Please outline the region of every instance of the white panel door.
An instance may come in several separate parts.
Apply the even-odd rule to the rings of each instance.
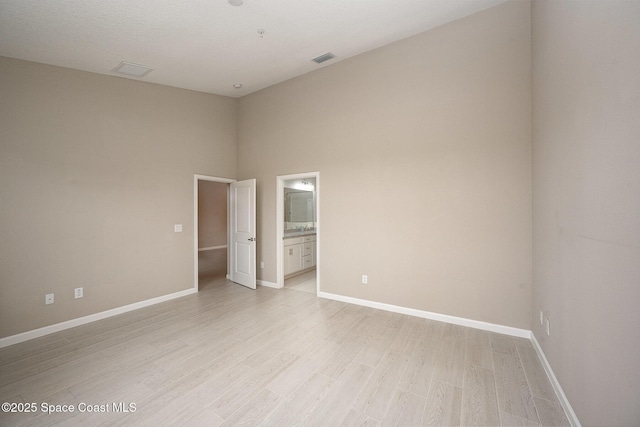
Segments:
[[[235,182],[230,184],[231,248],[230,252],[231,262],[231,272],[230,279],[234,282],[248,287],[252,289],[256,289],[256,207],[256,179],[251,179],[243,181]]]

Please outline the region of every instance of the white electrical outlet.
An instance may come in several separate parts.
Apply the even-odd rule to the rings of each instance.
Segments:
[[[546,319],[546,332],[547,336],[550,336],[550,321],[548,317]]]
[[[83,296],[83,288],[81,287],[79,288],[75,288],[74,293],[74,295],[75,299],[82,298]]]
[[[264,261],[261,261],[260,264],[260,268],[263,269],[264,267]]]
[[[54,294],[46,294],[45,297],[45,303],[46,305],[53,304],[54,302]]]
[[[368,283],[368,279],[367,275],[362,275],[362,284],[366,284]]]
[[[539,318],[540,326],[543,326],[544,322],[544,314],[543,310],[540,310],[539,313]]]

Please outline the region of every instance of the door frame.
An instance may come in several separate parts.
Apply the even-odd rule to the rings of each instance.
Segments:
[[[198,238],[198,230],[199,226],[198,213],[198,183],[200,180],[205,181],[218,182],[227,184],[227,273],[226,275],[228,279],[229,271],[229,244],[230,240],[229,211],[230,207],[229,202],[230,195],[229,188],[229,184],[238,180],[225,178],[196,174],[194,174],[194,255],[194,288],[196,292],[199,290],[199,281]]]
[[[284,226],[284,181],[295,179],[311,178],[315,178],[316,206],[316,242],[315,246],[316,260],[316,296],[320,291],[320,236],[321,232],[320,221],[320,171],[284,175],[280,175],[276,177],[276,268],[276,284],[278,288],[284,288],[283,248]]]

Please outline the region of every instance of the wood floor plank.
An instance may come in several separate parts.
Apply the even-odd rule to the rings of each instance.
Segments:
[[[364,307],[352,305],[349,304],[345,306],[343,310],[339,311],[338,313],[327,320],[324,324],[318,325],[317,331],[323,334],[326,339],[334,341],[339,344],[343,344],[352,328],[362,319],[366,316]]]
[[[288,368],[278,373],[266,386],[267,389],[283,397],[287,397],[296,389],[332,354],[336,351],[339,346],[334,342],[325,340],[320,337],[316,337],[309,345],[304,347],[300,352],[295,352],[300,356]]]
[[[281,402],[265,421],[266,425],[282,426],[303,425],[305,420],[324,399],[329,391],[335,380],[332,378],[318,373],[314,373],[292,394]]]
[[[383,359],[373,373],[364,388],[359,395],[354,406],[355,410],[378,420],[382,420],[391,401],[394,392],[408,361],[408,356],[392,353],[388,353]]]
[[[465,364],[473,364],[488,369],[493,370],[493,361],[491,347],[491,338],[489,332],[476,329],[466,328],[466,339]]]
[[[465,330],[463,327],[451,324],[447,324],[444,328],[441,345],[435,357],[435,367],[433,375],[434,380],[445,382],[461,388],[463,384],[463,380],[465,364],[465,348],[466,350]]]
[[[381,422],[381,426],[387,426],[391,427],[400,426],[416,426],[420,424],[425,406],[426,398],[401,389],[396,389],[386,414]]]
[[[500,411],[500,415],[501,425],[505,427],[541,427],[540,423],[536,422],[504,412],[505,411]]]
[[[467,426],[496,426],[500,425],[499,415],[494,376],[493,372],[487,369],[479,367],[475,365],[469,365],[465,370],[464,385],[462,399],[462,425]]]
[[[354,426],[363,427],[376,427],[380,426],[380,421],[358,412],[354,410],[351,410],[348,415],[339,426],[346,427],[356,427]]]
[[[224,419],[226,419],[243,405],[246,399],[254,394],[259,390],[267,385],[272,379],[296,360],[299,356],[288,351],[284,351],[283,353],[273,359],[268,363],[256,370],[246,367],[252,372],[240,381],[226,386],[220,396],[211,403],[214,412]]]
[[[355,340],[345,340],[333,354],[329,356],[317,371],[326,375],[338,379],[345,371],[355,358],[362,348],[359,342]]]
[[[496,386],[499,408],[503,411],[535,422],[539,422],[534,403],[526,378],[522,365],[516,351],[507,353],[495,351],[493,353]]]
[[[304,425],[317,426],[329,426],[340,425],[342,421],[349,415],[353,403],[370,378],[374,369],[364,364],[352,363],[346,370],[339,380],[336,380],[329,390],[325,397],[320,403],[308,416],[304,421]]]
[[[492,351],[507,353],[512,353],[517,351],[515,342],[511,339],[513,338],[503,334],[491,333],[490,336]]]
[[[440,426],[459,426],[461,421],[462,393],[462,389],[449,384],[434,380],[432,383],[422,419],[422,425],[437,427]]]
[[[542,426],[564,427],[568,427],[571,425],[559,403],[550,401],[544,399],[534,398],[535,405],[539,415]]]
[[[413,352],[418,342],[421,332],[426,326],[426,322],[424,319],[407,316],[407,320],[402,325],[396,333],[389,349],[389,351],[410,356]]]
[[[276,394],[271,392],[267,389],[263,389],[235,412],[230,417],[223,421],[220,425],[225,426],[254,425],[259,425],[263,424],[265,419],[273,412],[283,399]],[[192,418],[186,421],[188,425],[192,425]],[[216,415],[211,408],[207,408],[211,414]],[[202,421],[206,421],[204,418]]]
[[[534,348],[530,346],[521,345],[517,345],[518,354],[520,355],[529,386],[533,396],[551,401],[558,401],[556,394]]]
[[[191,427],[217,427],[222,425],[225,422],[209,408],[205,407],[195,412],[192,417],[188,418],[183,425]],[[254,419],[248,418],[244,424],[241,423],[233,424],[230,425],[259,425],[253,423]],[[248,409],[247,415],[255,414],[255,418],[259,417],[259,413],[251,413]],[[242,417],[242,421],[246,420]]]
[[[426,397],[428,394],[432,378],[436,365],[435,358],[442,342],[441,338],[444,327],[444,323],[428,321],[419,330],[415,347],[409,358],[407,367],[401,377],[398,387],[418,395]]]
[[[355,358],[355,362],[365,364],[369,366],[376,367],[382,358],[387,352],[397,333],[398,333],[398,329],[390,326],[381,326],[359,337],[358,342],[361,347],[361,350]]]

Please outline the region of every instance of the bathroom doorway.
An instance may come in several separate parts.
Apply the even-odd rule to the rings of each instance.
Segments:
[[[317,295],[320,289],[320,172],[308,172],[297,174],[277,176],[277,198],[276,202],[277,210],[277,284],[280,289],[284,287]]]

